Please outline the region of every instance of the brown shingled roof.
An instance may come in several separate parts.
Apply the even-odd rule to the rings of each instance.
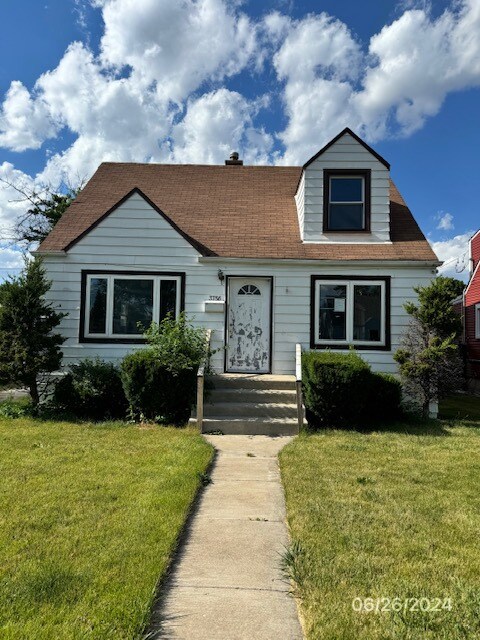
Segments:
[[[139,190],[169,221],[184,237],[204,255],[243,258],[358,260],[414,260],[437,261],[436,257],[394,184],[390,188],[391,210],[391,244],[301,244],[296,207],[294,196],[301,173],[302,167],[257,166],[171,165],[122,163],[103,163],[39,248],[40,252],[67,250],[110,212],[133,190]]]

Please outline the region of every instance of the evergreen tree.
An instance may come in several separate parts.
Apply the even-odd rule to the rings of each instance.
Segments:
[[[450,301],[463,292],[464,283],[455,279],[440,276],[434,279],[428,286],[415,288],[418,298],[418,304],[408,302],[403,306],[412,319],[404,334],[401,348],[396,351],[394,358],[399,365],[399,369],[407,396],[419,403],[424,417],[428,417],[430,403],[458,389],[461,385],[462,364],[456,340],[461,332],[461,322]]]
[[[45,301],[44,297],[52,284],[45,278],[45,270],[39,258],[26,263],[21,275],[12,278],[0,285],[0,382],[20,384],[28,388],[34,405],[39,404],[39,376],[56,370],[60,367],[62,355],[60,348],[65,339],[58,334],[52,333],[66,314],[57,312],[51,304]]]
[[[418,320],[422,326],[442,338],[453,337],[458,338],[462,330],[461,319],[450,303],[463,292],[465,285],[462,281],[449,277],[439,276],[432,280],[428,286],[413,288],[418,296],[418,304],[406,303],[405,308],[407,313]]]

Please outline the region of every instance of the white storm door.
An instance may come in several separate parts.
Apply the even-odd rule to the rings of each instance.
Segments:
[[[230,277],[228,281],[228,310],[226,340],[226,372],[255,373],[270,373],[271,333],[271,296],[272,278],[253,278]]]

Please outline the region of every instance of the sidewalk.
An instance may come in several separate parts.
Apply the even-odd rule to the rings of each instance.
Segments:
[[[291,439],[287,437],[236,436],[208,436],[208,440],[219,450],[212,474],[213,483],[206,488],[167,587],[167,593],[154,616],[154,625],[157,629],[151,637],[158,639],[188,640],[299,640],[303,638],[294,601],[280,571],[280,557],[288,543],[288,535],[285,523],[285,509],[276,453]]]

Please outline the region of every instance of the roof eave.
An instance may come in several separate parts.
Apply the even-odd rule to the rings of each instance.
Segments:
[[[385,266],[398,266],[419,267],[417,266],[439,267],[444,263],[440,261],[432,259],[397,259],[393,260],[383,259],[351,259],[347,260],[300,258],[267,258],[245,257],[236,257],[220,256],[203,256],[199,258],[199,262],[215,262],[238,263],[243,263],[247,262],[259,264],[270,264],[273,262],[281,262],[285,264],[324,265],[332,266],[347,265],[347,264],[361,266],[377,266],[381,264]]]

